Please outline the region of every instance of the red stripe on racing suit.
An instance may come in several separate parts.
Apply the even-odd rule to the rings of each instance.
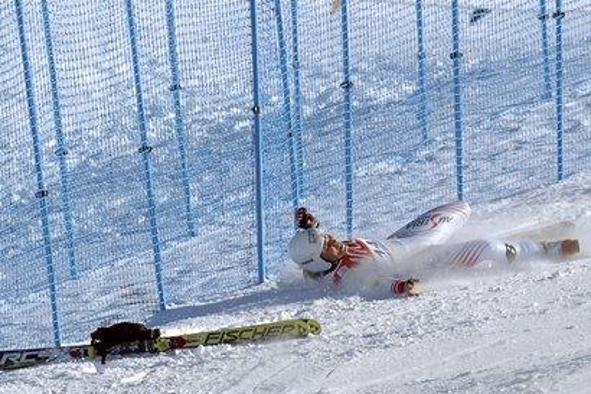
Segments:
[[[332,273],[332,281],[335,287],[339,287],[341,284],[348,271],[354,268],[362,261],[366,262],[377,263],[387,261],[391,259],[391,252],[386,246],[379,242],[360,239],[354,239],[354,240],[342,242],[347,246],[347,254],[337,261],[337,267]]]

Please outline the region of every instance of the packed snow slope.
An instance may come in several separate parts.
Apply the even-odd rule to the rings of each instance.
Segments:
[[[418,298],[396,299],[375,299],[357,294],[343,294],[309,287],[288,261],[277,280],[202,304],[190,305],[152,316],[148,323],[163,327],[165,334],[275,320],[290,317],[313,317],[323,324],[323,332],[319,336],[281,342],[200,348],[144,357],[112,358],[105,366],[90,362],[68,362],[9,372],[0,373],[0,392],[37,393],[62,392],[125,393],[330,393],[541,392],[586,393],[591,379],[591,336],[588,322],[591,316],[591,259],[585,257],[591,250],[591,175],[581,174],[559,184],[510,198],[473,206],[473,215],[461,237],[502,236],[507,233],[541,227],[565,221],[574,222],[576,227],[550,226],[550,230],[534,231],[531,236],[551,238],[578,237],[583,243],[582,258],[564,263],[539,262],[517,267],[483,267],[469,271],[434,275],[427,270],[417,273],[423,280],[424,294]]]

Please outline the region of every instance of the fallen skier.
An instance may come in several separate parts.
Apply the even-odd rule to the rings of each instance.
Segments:
[[[564,261],[579,253],[579,241],[575,239],[565,239],[554,241],[541,241],[530,239],[481,239],[458,243],[448,243],[449,239],[464,225],[470,216],[471,210],[466,202],[455,202],[440,206],[426,212],[388,237],[382,242],[357,238],[346,241],[340,241],[329,233],[319,229],[319,220],[304,207],[297,209],[295,218],[298,229],[288,245],[289,256],[302,270],[305,278],[340,288],[348,281],[355,281],[355,271],[374,272],[370,286],[377,289],[380,293],[395,296],[415,296],[420,294],[418,279],[392,274],[392,269],[405,260],[426,256],[433,268],[442,268],[451,269],[465,267],[476,267],[484,264],[511,265],[538,260]]]

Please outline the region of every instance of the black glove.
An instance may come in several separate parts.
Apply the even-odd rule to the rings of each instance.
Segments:
[[[305,207],[301,207],[296,210],[295,216],[295,220],[298,227],[304,229],[313,228],[317,228],[319,225],[319,223],[315,217],[310,213],[309,213]]]
[[[411,278],[406,281],[405,282],[405,292],[407,295],[414,296],[418,296],[421,292],[421,290],[418,284],[419,280],[414,278]]]

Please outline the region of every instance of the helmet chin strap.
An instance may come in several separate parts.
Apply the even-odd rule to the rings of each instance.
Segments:
[[[321,276],[325,276],[336,270],[336,269],[338,265],[337,263],[332,263],[331,268],[320,273]]]
[[[338,260],[337,258],[337,261],[331,261],[323,257],[321,253],[320,257],[322,260],[332,265],[337,264]]]
[[[334,262],[332,262],[326,259],[320,255],[321,259],[331,264],[331,267],[328,269],[320,273],[321,276],[325,276],[337,269],[338,264],[338,260]]]

